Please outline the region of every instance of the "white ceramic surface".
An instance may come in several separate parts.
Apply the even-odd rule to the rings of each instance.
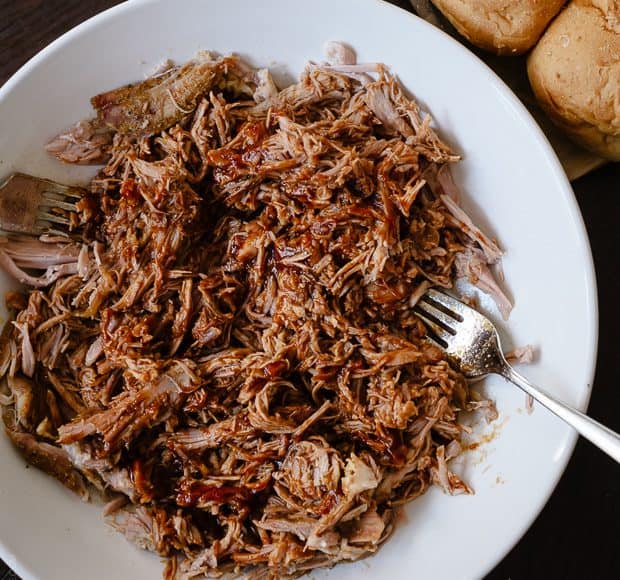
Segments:
[[[506,283],[517,304],[506,328],[511,344],[533,343],[541,349],[540,360],[523,372],[569,403],[584,408],[588,401],[595,360],[597,325],[595,280],[588,242],[572,191],[552,150],[528,113],[497,77],[455,41],[419,19],[378,0],[319,0],[292,2],[285,0],[187,0],[181,1],[136,1],[114,8],[75,28],[32,59],[0,91],[0,177],[18,169],[68,182],[85,181],[94,169],[64,166],[47,157],[41,146],[57,131],[91,114],[88,98],[95,93],[143,77],[165,58],[184,60],[201,48],[238,52],[258,64],[273,66],[281,79],[299,71],[307,59],[321,59],[325,40],[342,39],[356,48],[360,61],[381,61],[390,64],[410,90],[430,109],[444,136],[465,158],[455,173],[474,216],[500,239],[506,251],[504,266]],[[472,496],[449,497],[434,489],[410,505],[394,535],[376,556],[354,565],[342,565],[314,577],[369,578],[463,579],[481,577],[496,564],[523,534],[544,505],[564,469],[576,441],[573,432],[540,407],[528,416],[523,393],[496,378],[487,381],[485,390],[496,399],[502,417],[486,431],[495,435],[488,444],[465,455],[458,468],[477,492]],[[32,468],[28,469],[4,436],[0,436],[0,556],[25,579],[149,579],[161,577],[160,559],[138,550],[104,525],[99,507],[83,503],[55,481]],[[8,288],[7,278],[0,277],[0,295]]]

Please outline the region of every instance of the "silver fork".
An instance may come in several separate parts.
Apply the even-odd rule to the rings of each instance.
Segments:
[[[36,235],[47,234],[55,234],[66,235],[70,230],[71,223],[67,213],[77,211],[76,203],[82,196],[83,190],[77,187],[67,186],[48,180],[20,173],[12,173],[0,186],[0,228],[5,231]]]
[[[414,307],[414,311],[426,323],[430,338],[442,347],[454,363],[466,377],[472,379],[481,378],[489,374],[498,374],[519,387],[570,425],[580,434],[620,463],[620,435],[577,410],[557,400],[547,393],[532,384],[509,365],[502,352],[500,340],[495,326],[484,316],[472,308],[449,295],[434,289],[429,289]]]

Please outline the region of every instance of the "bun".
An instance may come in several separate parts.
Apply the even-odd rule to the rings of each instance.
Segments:
[[[561,14],[557,17],[528,58],[528,74],[533,91],[543,109],[571,138],[592,151],[608,159],[620,161],[620,3],[616,0],[573,0]]]
[[[517,54],[525,52],[534,45],[550,21],[559,11],[566,0],[432,0],[433,4],[439,9],[459,32],[475,45],[498,54]]]

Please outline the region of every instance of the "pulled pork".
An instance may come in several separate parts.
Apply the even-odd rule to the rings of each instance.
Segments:
[[[500,258],[498,246],[475,227],[459,206],[446,166],[458,159],[432,130],[430,122],[382,65],[355,65],[350,49],[330,45],[330,65],[309,64],[298,83],[279,92],[267,70],[254,71],[235,57],[216,58],[204,53],[183,67],[172,67],[153,79],[92,98],[99,117],[56,139],[49,150],[65,161],[108,160],[80,202],[72,239],[45,241],[3,240],[1,251],[11,271],[32,289],[6,297],[15,318],[5,326],[0,357],[4,422],[13,442],[36,464],[84,496],[97,488],[109,501],[105,511],[111,524],[139,546],[168,557],[167,577],[191,578],[254,570],[260,577],[288,577],[373,553],[391,532],[395,510],[435,483],[451,494],[471,491],[446,465],[460,451],[457,412],[473,403],[465,380],[426,337],[426,329],[410,308],[431,284],[449,288],[460,271],[489,285],[486,267]]]

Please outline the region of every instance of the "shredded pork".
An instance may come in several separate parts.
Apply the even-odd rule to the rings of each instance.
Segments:
[[[447,466],[460,449],[457,411],[475,406],[464,377],[450,366],[441,350],[425,339],[426,329],[410,308],[431,284],[449,288],[458,274],[474,278],[497,295],[503,311],[510,308],[487,269],[502,253],[459,208],[447,165],[459,159],[438,137],[429,120],[382,65],[356,65],[350,48],[329,44],[330,64],[309,65],[297,83],[279,92],[267,70],[255,71],[235,57],[218,58],[204,52],[182,67],[171,67],[149,80],[92,98],[99,117],[55,139],[48,149],[66,162],[108,161],[79,203],[78,226],[67,240],[1,239],[0,264],[30,288],[6,297],[15,318],[4,329],[0,361],[4,382],[1,398],[8,435],[30,460],[82,495],[95,488],[107,498],[106,513],[110,523],[141,547],[168,557],[167,577],[191,578],[252,571],[259,577],[289,577],[370,554],[390,535],[397,507],[421,494],[433,483],[452,494],[471,491]]]

